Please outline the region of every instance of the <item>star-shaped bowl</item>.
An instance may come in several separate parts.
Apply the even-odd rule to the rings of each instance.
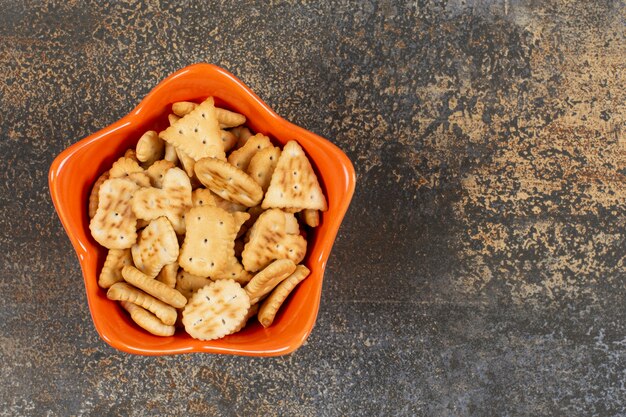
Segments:
[[[281,118],[244,84],[230,73],[216,66],[202,63],[189,66],[171,75],[155,87],[130,114],[106,128],[85,138],[66,149],[53,161],[49,173],[49,186],[54,206],[76,252],[82,269],[86,293],[92,318],[97,331],[106,342],[117,349],[134,354],[155,355],[201,352],[261,356],[286,355],[302,345],[314,326],[319,308],[324,270],[341,222],[347,210],[355,188],[355,171],[350,161],[340,149],[327,140]],[[311,275],[295,289],[281,309],[271,327],[264,329],[255,319],[241,332],[213,341],[195,340],[180,329],[171,337],[155,337],[134,324],[118,303],[107,299],[106,292],[97,286],[97,278],[107,253],[89,234],[88,196],[95,179],[129,148],[134,147],[139,137],[147,130],[163,130],[168,124],[167,119],[172,103],[179,101],[201,101],[210,96],[215,97],[217,104],[247,116],[247,125],[254,131],[264,133],[281,145],[296,138],[311,160],[328,200],[328,210],[322,214],[320,226],[309,233],[307,255],[304,262],[311,271]]]

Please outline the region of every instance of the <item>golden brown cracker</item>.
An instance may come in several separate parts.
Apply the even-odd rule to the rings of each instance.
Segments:
[[[221,128],[231,128],[239,126],[246,122],[246,117],[243,115],[223,108],[217,107],[215,109],[218,122]]]
[[[263,149],[257,152],[251,159],[247,169],[248,174],[260,185],[264,192],[266,191],[270,184],[271,178],[281,153],[280,148],[271,146]]]
[[[136,156],[139,161],[145,163],[146,166],[150,166],[155,162],[163,157],[164,149],[164,144],[163,140],[159,138],[157,132],[152,130],[149,130],[140,137],[136,146]]]
[[[191,178],[195,176],[194,172],[195,160],[192,158],[181,149],[177,148],[176,151],[177,157],[183,169],[187,174]]]
[[[289,208],[327,210],[327,203],[323,192],[318,182],[317,177],[308,159],[299,144],[295,141],[289,141],[283,149],[273,174],[262,204],[262,208]]]
[[[156,279],[162,282],[172,288],[176,287],[176,278],[179,268],[178,262],[174,262],[164,266],[163,267],[157,276]]]
[[[166,142],[165,141],[164,160],[171,162],[175,165],[178,164],[179,161],[176,149],[174,146]]]
[[[200,182],[212,191],[224,199],[250,207],[258,204],[263,197],[263,192],[261,188],[251,177],[241,170],[224,161],[213,158],[205,158],[198,161],[195,166],[195,172]]]
[[[235,328],[232,333],[234,333],[238,332],[244,328],[247,324],[250,319],[256,315],[257,315],[259,308],[259,303],[257,303],[253,305],[252,304],[245,316],[240,325]]]
[[[107,292],[107,296],[110,300],[131,302],[132,303],[142,307],[152,313],[162,321],[166,325],[174,325],[177,318],[177,311],[173,307],[130,285],[124,282],[118,282],[110,287]]]
[[[179,248],[176,234],[169,220],[165,217],[159,217],[148,224],[140,233],[136,244],[132,246],[131,251],[134,263],[139,270],[150,277],[155,278],[164,266],[176,262],[179,254]]]
[[[235,146],[236,150],[244,146],[247,141],[250,137],[254,136],[252,132],[247,127],[243,126],[232,128],[231,131],[237,138],[237,142]]]
[[[281,282],[263,302],[262,302],[258,312],[258,319],[262,326],[266,328],[272,324],[277,313],[284,302],[289,295],[297,285],[310,275],[310,271],[306,266],[298,265],[295,271],[287,278]]]
[[[99,190],[101,186],[109,177],[109,171],[106,171],[98,177],[92,188],[90,195],[89,200],[88,212],[90,219],[94,217],[96,213],[98,207],[99,195]]]
[[[194,338],[202,340],[211,340],[223,337],[231,333],[241,325],[250,307],[249,297],[239,284],[231,280],[219,280],[208,285],[199,290],[192,296],[183,312],[183,323],[186,331]]]
[[[95,216],[91,220],[89,227],[92,235],[97,242],[109,249],[125,249],[131,247],[135,242],[137,238],[136,227],[137,219],[131,207],[133,196],[140,187],[129,179],[123,178],[107,179],[101,186],[99,192],[99,201]]]
[[[133,263],[130,249],[110,249],[108,253],[101,271],[99,277],[98,283],[101,288],[108,288],[114,284],[123,280],[121,273],[122,268],[127,265],[133,265]]]
[[[178,308],[184,307],[187,301],[185,297],[176,290],[157,280],[148,276],[133,266],[125,266],[122,270],[122,275],[125,281],[169,305]]]
[[[132,204],[132,208],[137,217],[146,220],[152,220],[165,215],[170,222],[177,234],[183,234],[185,231],[183,216],[187,209],[192,206],[191,196],[192,190],[189,178],[180,168],[170,168],[163,176],[161,189],[152,187],[142,189],[136,192]]]
[[[139,163],[133,159],[125,157],[121,157],[114,162],[109,172],[110,178],[121,178],[126,177],[134,173],[141,173],[145,170],[139,165]]]
[[[293,214],[286,213],[278,209],[271,209],[262,213],[249,231],[249,239],[242,254],[242,261],[246,270],[253,272],[260,270],[276,259],[288,259],[297,264],[305,257],[307,241],[299,233],[298,223]]]
[[[128,311],[133,321],[145,330],[157,336],[172,336],[175,332],[175,327],[173,326],[166,325],[154,315],[143,308],[137,305],[127,301],[122,301],[121,304],[124,309]]]
[[[236,237],[236,231],[233,216],[224,210],[217,207],[207,206],[190,208],[185,217],[187,232],[180,251],[179,264],[186,271],[197,276],[211,276],[225,267],[229,259],[234,256],[234,241]]]
[[[212,206],[216,206],[216,203],[214,195],[210,190],[203,188],[198,188],[192,192],[192,203],[194,207],[204,206],[205,205]]]
[[[176,277],[176,289],[188,299],[198,290],[209,284],[213,282],[210,278],[194,275],[187,272],[181,269],[178,273]]]
[[[238,139],[232,132],[225,130],[221,130],[220,132],[225,152],[229,152],[236,144]]]
[[[158,188],[162,188],[163,177],[166,172],[170,169],[176,166],[173,162],[166,160],[160,160],[154,162],[145,172],[150,179],[151,186]]]
[[[139,161],[136,154],[134,149],[130,148],[126,150],[123,157],[131,159],[137,162],[139,162]]]
[[[262,150],[273,146],[269,138],[268,137],[260,133],[248,139],[244,146],[232,152],[228,157],[228,162],[234,166],[245,172],[247,169],[250,162],[254,155]]]
[[[273,262],[255,275],[252,278],[244,288],[250,298],[250,303],[253,304],[257,303],[262,297],[269,293],[281,282],[292,274],[296,269],[296,264],[290,260],[286,259],[281,259]]]
[[[171,126],[178,122],[178,121],[182,118],[174,114],[169,114],[168,117],[168,121],[170,125]],[[159,135],[160,137],[160,132]]]
[[[202,158],[208,157],[212,157],[225,160],[225,154],[215,110],[213,97],[210,97],[193,110],[159,134],[162,139],[170,143],[196,161]]]
[[[215,206],[219,207],[231,213],[238,212],[242,212],[247,211],[248,207],[237,203],[226,200],[215,193],[211,192],[214,198]]]
[[[318,226],[319,226],[320,221],[320,217],[319,210],[310,209],[306,209],[301,212],[301,213],[303,221],[309,226],[314,228]]]
[[[189,113],[197,107],[197,103],[196,103],[185,101],[181,102],[177,102],[173,103],[172,107],[172,111],[175,115],[179,117],[183,117]]]

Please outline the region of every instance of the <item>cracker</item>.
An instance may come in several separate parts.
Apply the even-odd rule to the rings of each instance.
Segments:
[[[250,307],[249,297],[239,284],[231,280],[220,280],[212,283],[199,290],[192,296],[183,312],[183,323],[186,331],[194,338],[202,340],[211,340],[223,337],[231,333],[241,325]]]
[[[319,226],[320,219],[319,210],[310,209],[306,209],[301,212],[302,218],[307,225],[314,228],[318,226]]]
[[[286,299],[296,286],[310,275],[310,270],[306,267],[302,265],[298,265],[294,273],[280,283],[263,302],[258,312],[258,319],[262,326],[266,328],[270,326],[273,322],[276,314]]]
[[[268,147],[257,152],[251,159],[247,169],[248,174],[260,185],[264,192],[266,191],[270,184],[271,178],[281,153],[280,148],[271,146],[273,147]]]
[[[188,155],[182,150],[177,148],[176,151],[177,157],[180,162],[183,169],[190,178],[194,176],[194,172],[195,160]]]
[[[246,118],[244,115],[224,109],[225,108],[216,107],[216,116],[221,128],[231,128],[239,126],[246,122]]]
[[[252,274],[245,270],[236,257],[233,251],[233,256],[229,258],[229,259],[225,267],[221,270],[213,274],[212,278],[215,280],[224,279],[232,279],[239,283],[243,285],[250,281],[252,277]]]
[[[166,142],[165,141],[164,149],[165,147],[164,156],[164,160],[171,162],[176,165],[178,162],[178,156],[176,150],[176,148],[172,145]]]
[[[177,123],[177,122],[182,118],[174,114],[169,114],[168,117],[168,121],[170,125],[171,126]],[[160,134],[159,135],[160,137]]]
[[[220,132],[222,141],[223,143],[225,153],[226,152],[230,151],[235,145],[236,144],[238,139],[232,132],[225,130],[221,130]]]
[[[247,127],[243,126],[239,126],[232,129],[231,128],[231,132],[236,135],[238,139],[236,144],[236,148],[240,148],[245,145],[245,144],[249,138],[253,136],[252,132]]]
[[[164,140],[174,145],[177,149],[181,150],[195,160],[207,157],[214,157],[220,159],[225,159],[225,153],[221,138],[219,125],[216,115],[213,98],[210,97],[192,111],[163,131],[158,135]]]
[[[292,274],[296,269],[296,264],[290,260],[286,259],[281,259],[273,262],[266,267],[254,276],[244,288],[250,298],[250,303],[253,304],[257,303],[262,297],[269,293],[281,282]]]
[[[224,161],[213,158],[204,158],[197,162],[195,166],[195,172],[200,182],[224,199],[250,207],[257,205],[263,197],[263,192],[261,188],[251,177],[241,170]]]
[[[163,283],[148,276],[133,266],[125,266],[122,270],[122,275],[125,281],[169,305],[176,308],[180,308],[184,307],[187,301],[185,297],[179,292]]]
[[[194,275],[187,272],[181,269],[178,273],[176,277],[176,286],[175,288],[189,300],[194,293],[198,290],[213,282],[210,278]]]
[[[176,287],[176,278],[179,268],[178,262],[174,262],[164,266],[159,273],[156,278],[158,281],[162,282],[172,288]]]
[[[209,206],[216,206],[215,196],[210,190],[203,188],[198,188],[192,192],[192,203],[193,207],[197,207],[206,205]]]
[[[174,325],[177,318],[177,311],[169,305],[134,287],[123,282],[118,282],[109,288],[107,292],[107,298],[111,300],[130,302],[144,308],[152,313],[162,321],[166,325]]]
[[[127,301],[122,301],[121,306],[129,312],[132,320],[141,327],[152,334],[159,336],[172,336],[175,332],[175,327],[163,324],[157,317],[143,308]]]
[[[179,249],[177,237],[172,226],[166,217],[161,217],[151,221],[140,233],[136,244],[132,246],[131,251],[134,263],[139,270],[150,277],[155,278],[164,266],[176,262],[179,254]]]
[[[99,277],[98,283],[101,288],[108,288],[114,284],[123,280],[121,273],[122,268],[127,265],[133,265],[133,263],[130,249],[110,249],[108,253],[101,271]]]
[[[185,116],[197,107],[197,103],[196,103],[185,101],[181,102],[177,102],[173,103],[172,107],[172,111],[176,116],[181,117]]]
[[[232,214],[235,221],[235,227],[237,231],[237,237],[240,237],[244,232],[245,234],[246,228],[243,226],[250,217],[250,214],[245,212],[234,212]]]
[[[164,215],[170,221],[177,234],[183,234],[185,231],[183,216],[186,210],[192,205],[191,196],[192,190],[189,178],[180,168],[171,168],[164,174],[161,189],[152,187],[142,189],[136,192],[132,204],[132,208],[137,217],[146,220],[153,220]]]
[[[98,207],[99,195],[99,190],[101,186],[109,177],[109,170],[100,175],[94,184],[90,194],[89,200],[89,204],[88,209],[89,217],[92,218],[95,216]]]
[[[179,264],[184,270],[192,274],[202,276],[212,276],[226,266],[230,258],[234,256],[234,242],[237,232],[232,215],[219,207],[206,206],[190,208],[185,217],[187,232],[180,251]]]
[[[288,259],[296,264],[302,261],[306,253],[307,241],[299,233],[298,223],[293,214],[285,213],[278,209],[271,209],[262,213],[249,231],[249,240],[246,244],[242,254],[242,263],[246,270],[254,272],[264,268],[274,260],[279,259]]]
[[[244,318],[240,324],[240,325],[235,328],[232,333],[234,333],[238,332],[244,328],[247,324],[248,321],[258,313],[259,307],[259,303],[258,303],[251,306],[248,311]]]
[[[167,160],[160,160],[153,163],[145,172],[150,179],[151,186],[158,188],[162,188],[163,177],[166,172],[170,169],[175,167],[175,163]]]
[[[289,141],[284,147],[273,174],[262,204],[262,208],[289,208],[327,210],[327,202],[311,164],[299,144],[295,141]]]
[[[273,146],[269,138],[268,137],[260,133],[248,139],[244,146],[232,152],[228,157],[228,162],[243,171],[246,171],[251,160],[254,155],[263,149],[268,148]]]
[[[126,150],[123,157],[131,159],[137,162],[139,162],[139,161],[136,154],[134,149],[130,148]]]
[[[126,177],[134,173],[142,173],[144,170],[139,164],[136,160],[129,158],[125,157],[121,157],[116,161],[114,162],[109,172],[111,178],[121,178]]]
[[[148,166],[152,165],[156,161],[162,158],[164,151],[164,144],[163,140],[159,138],[156,131],[151,130],[144,133],[140,138],[136,146],[136,156],[139,161],[144,163]]]
[[[246,211],[249,207],[237,203],[226,200],[215,193],[211,192],[213,196],[215,202],[215,206],[219,207],[231,213],[237,212],[241,212]]]
[[[92,235],[97,242],[109,249],[125,249],[131,247],[135,242],[137,238],[136,227],[137,219],[131,207],[131,203],[135,192],[139,189],[139,186],[129,179],[121,178],[107,179],[101,186],[98,194],[99,198],[98,207],[95,216],[91,219],[89,227]]]

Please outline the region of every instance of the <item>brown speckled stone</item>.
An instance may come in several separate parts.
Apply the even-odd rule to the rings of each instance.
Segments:
[[[214,2],[187,2],[181,5],[120,1],[110,3],[69,1],[5,2],[0,9],[0,246],[0,378],[0,415],[286,415],[309,416],[361,415],[488,416],[617,416],[626,414],[626,265],[626,106],[626,78],[623,1],[494,0],[319,2],[286,1],[271,6]],[[198,354],[160,358],[132,356],[115,351],[98,338],[90,318],[78,263],[49,200],[46,175],[51,161],[62,149],[125,115],[159,80],[185,65],[202,61],[218,64],[236,74],[282,116],[329,139],[345,150],[355,164],[358,177],[357,191],[329,261],[318,322],[307,344],[290,356],[264,359]]]

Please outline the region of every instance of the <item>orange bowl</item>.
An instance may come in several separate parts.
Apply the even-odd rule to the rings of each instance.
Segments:
[[[55,208],[77,254],[82,270],[89,307],[96,330],[107,343],[116,348],[133,354],[156,355],[201,352],[262,356],[286,355],[302,345],[314,327],[319,307],[324,270],[340,224],[347,210],[355,188],[355,173],[351,162],[341,150],[327,140],[281,118],[244,84],[230,73],[216,66],[207,64],[195,64],[176,72],[157,85],[130,114],[106,128],[82,140],[63,151],[52,163],[49,173],[49,188]],[[296,138],[309,156],[327,197],[329,209],[321,215],[320,226],[309,233],[307,255],[304,261],[312,274],[294,290],[270,327],[265,329],[255,320],[238,333],[213,341],[194,340],[181,329],[172,337],[156,337],[136,326],[118,304],[107,299],[105,291],[98,287],[97,278],[107,253],[89,234],[88,195],[96,178],[130,147],[134,147],[139,137],[147,130],[163,130],[168,124],[167,119],[172,103],[179,101],[201,101],[209,96],[214,96],[217,104],[243,114],[247,117],[247,125],[253,130],[270,136],[275,142],[282,144]]]

